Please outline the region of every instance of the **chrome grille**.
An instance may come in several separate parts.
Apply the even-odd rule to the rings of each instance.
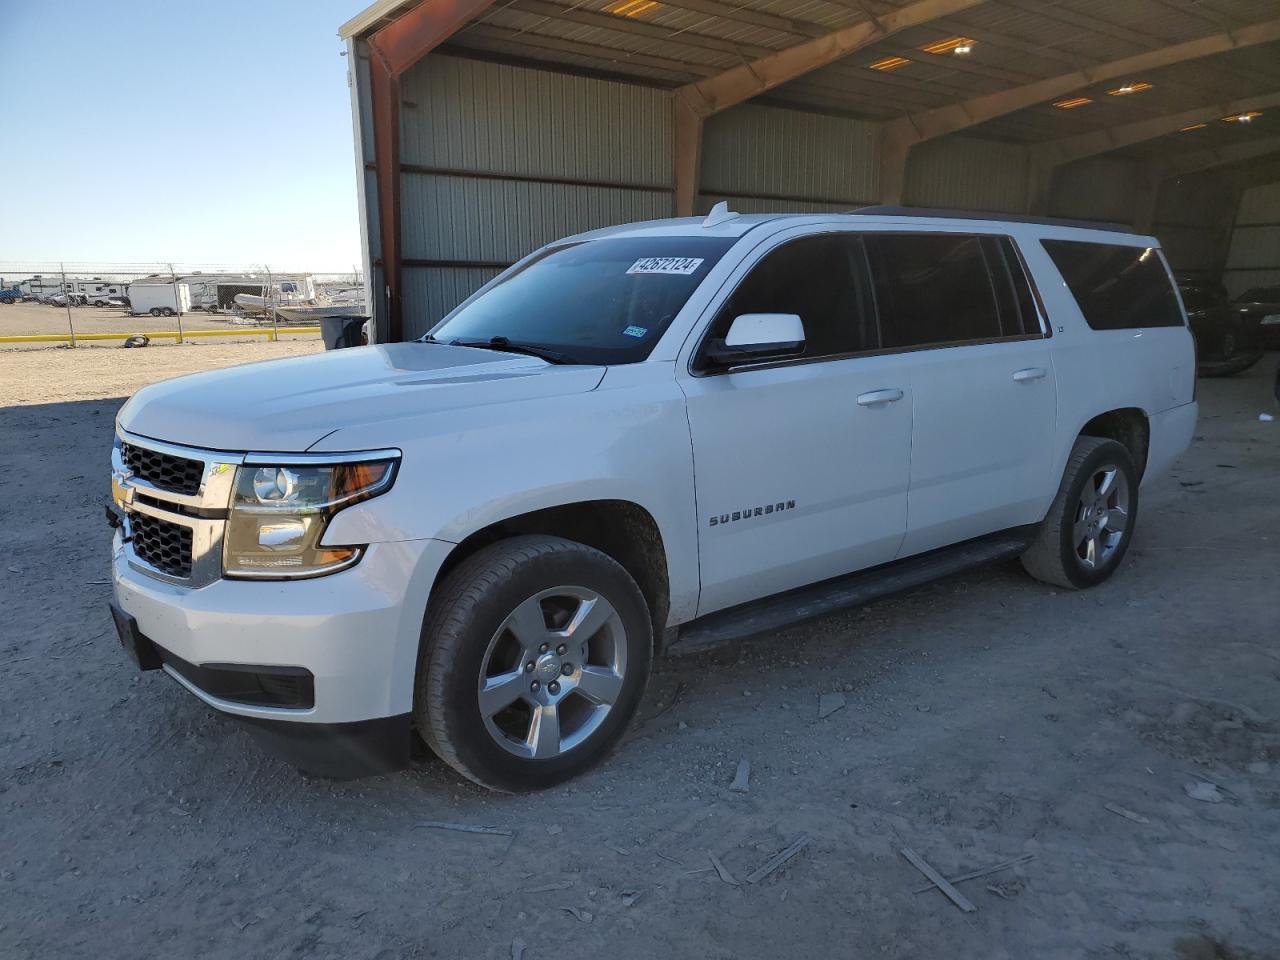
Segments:
[[[138,512],[132,512],[129,516],[132,533],[132,548],[139,558],[169,576],[186,579],[191,577],[193,553],[193,532],[192,528]]]
[[[154,487],[189,496],[198,494],[205,466],[203,461],[184,458],[122,442],[120,451],[123,462],[133,474]]]

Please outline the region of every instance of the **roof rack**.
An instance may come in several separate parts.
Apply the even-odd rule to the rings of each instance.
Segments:
[[[1079,220],[987,211],[975,211],[891,205],[872,205],[849,210],[848,213],[863,215],[997,221],[1077,228],[1131,234],[1136,231],[1127,226],[1111,222]]]

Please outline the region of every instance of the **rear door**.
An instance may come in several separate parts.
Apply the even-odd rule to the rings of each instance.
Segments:
[[[912,360],[914,412],[906,534],[899,555],[912,555],[1002,529],[1037,522],[1057,483],[1051,477],[1055,433],[1056,383],[1048,337],[1013,242],[1003,237],[953,233],[899,234],[868,234],[867,245],[875,275],[884,348],[904,351]]]
[[[680,382],[685,392],[693,445],[700,552],[702,614],[893,559],[905,533],[911,430],[911,384],[905,357],[874,355],[879,345],[873,296],[862,243],[855,234],[791,235],[761,254],[729,280],[735,289],[716,314],[705,337],[722,337],[734,317],[747,313],[792,313],[801,316],[806,336],[804,353],[794,359],[727,370],[709,369],[696,351]]]

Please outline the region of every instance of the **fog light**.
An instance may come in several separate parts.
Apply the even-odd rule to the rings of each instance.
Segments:
[[[307,530],[307,521],[303,519],[286,520],[260,523],[258,533],[258,542],[260,546],[273,550],[293,550],[301,546]]]

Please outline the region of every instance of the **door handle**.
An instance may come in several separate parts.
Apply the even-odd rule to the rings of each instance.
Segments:
[[[1032,367],[1019,370],[1013,373],[1012,377],[1015,382],[1025,382],[1044,378],[1047,374],[1046,368]]]
[[[857,404],[863,406],[875,406],[900,400],[904,395],[902,390],[897,388],[886,388],[872,391],[859,395],[856,400]]]

